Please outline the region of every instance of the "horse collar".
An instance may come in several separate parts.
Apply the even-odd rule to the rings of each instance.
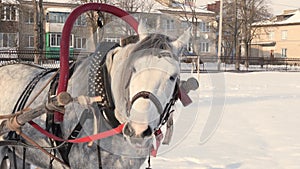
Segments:
[[[114,112],[115,107],[112,96],[111,88],[110,79],[105,61],[106,59],[107,53],[111,50],[119,46],[117,43],[107,42],[100,42],[96,49],[96,52],[92,55],[91,60],[88,77],[88,95],[92,97],[95,96],[100,96],[104,99],[102,101],[94,105],[94,106],[98,106],[101,110],[101,112],[105,120],[114,128],[120,125],[120,123],[116,118]]]

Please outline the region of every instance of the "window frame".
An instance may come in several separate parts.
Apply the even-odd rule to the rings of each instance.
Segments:
[[[5,33],[1,32],[0,35],[0,48],[11,48],[18,47],[18,34],[16,33]],[[6,41],[5,39],[6,37]]]
[[[74,41],[75,39],[74,48],[77,49],[86,49],[87,38],[86,40],[86,38],[77,36],[78,37],[75,37]],[[78,43],[80,40],[80,45],[78,45]]]
[[[56,33],[52,32],[54,33],[49,33],[49,47],[60,47],[60,43],[62,35],[61,33]],[[74,42],[73,44],[74,39],[74,35],[72,33],[70,37],[71,38],[70,43],[70,47],[74,47]],[[55,42],[53,44],[52,41],[54,37]]]
[[[17,7],[13,5],[5,5],[1,7],[2,9],[0,10],[2,10],[0,15],[1,19],[1,21],[19,21],[19,11]]]
[[[282,48],[281,51],[281,57],[283,58],[287,58],[287,48]]]
[[[23,21],[27,24],[34,24],[34,12],[31,10],[27,11],[26,12],[25,18],[27,18]]]
[[[286,30],[282,30],[281,33],[281,39],[283,40],[287,40],[288,38],[288,31]]]
[[[210,47],[211,49],[210,44],[209,42],[200,42],[199,44],[200,46],[199,51],[202,53],[210,53]]]

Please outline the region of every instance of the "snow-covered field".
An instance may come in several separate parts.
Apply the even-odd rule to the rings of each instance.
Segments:
[[[178,104],[174,135],[171,145],[160,147],[158,158],[151,158],[152,169],[157,169],[300,169],[300,73],[284,72],[256,72],[254,73],[206,73],[200,74],[200,88],[195,92],[191,92],[194,103],[188,107],[183,108]],[[182,74],[186,78],[192,74]]]

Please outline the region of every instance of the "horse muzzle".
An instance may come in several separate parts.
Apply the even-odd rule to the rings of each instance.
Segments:
[[[127,122],[124,126],[123,131],[123,135],[128,142],[135,147],[141,148],[146,147],[148,147],[152,142],[152,136],[153,132],[150,126],[143,124],[139,124],[132,122]],[[143,131],[139,133],[141,134],[137,134],[136,130],[134,130],[138,128],[142,129],[143,127]],[[144,130],[144,127],[145,128],[147,129]]]
[[[127,141],[133,145],[139,147],[145,147],[150,146],[148,145],[152,143],[152,137],[154,132],[152,128],[148,125],[153,122],[158,120],[156,118],[160,119],[160,117],[163,112],[163,108],[159,100],[153,93],[146,91],[141,91],[134,95],[130,103],[129,110],[128,114],[129,120],[125,125],[123,129],[123,134]],[[135,111],[133,107],[133,104],[140,104],[142,103],[145,105],[139,111]],[[147,118],[148,114],[146,113],[153,113],[153,111],[158,112],[157,116],[153,119],[149,119]],[[151,109],[150,103],[154,103],[153,104],[155,108]],[[145,99],[143,100],[139,100],[143,102],[136,101],[140,99]]]

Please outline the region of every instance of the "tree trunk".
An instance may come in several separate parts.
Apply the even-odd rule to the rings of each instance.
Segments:
[[[39,36],[38,31],[38,6],[36,0],[32,0],[33,5],[34,9],[34,26],[33,24],[34,30],[34,48],[35,52],[33,53],[35,53],[34,58],[34,63],[37,64],[39,63],[39,55],[37,51],[38,51],[39,45],[38,40]]]
[[[238,71],[240,70],[240,54],[239,50],[240,52],[239,47],[239,42],[236,42],[235,49],[235,56],[236,60],[235,65],[235,70]]]
[[[248,71],[249,65],[249,46],[247,42],[245,42],[245,58],[246,56],[245,61],[245,66],[247,69]]]

